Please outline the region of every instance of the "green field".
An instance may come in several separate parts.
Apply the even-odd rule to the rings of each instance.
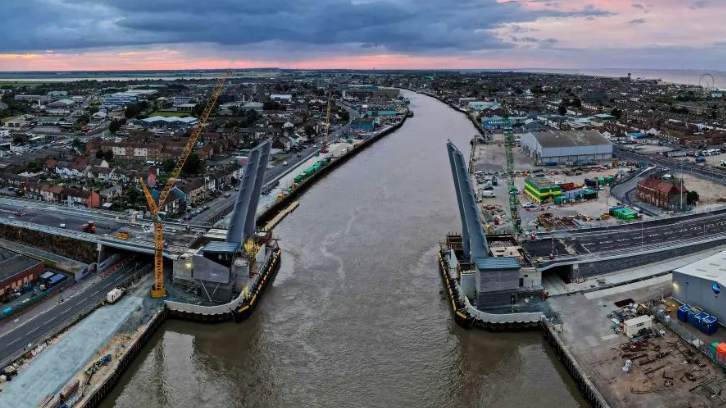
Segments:
[[[17,87],[27,86],[31,87],[41,85],[48,84],[52,82],[33,82],[11,81],[0,81],[0,89],[4,86]]]
[[[193,117],[193,113],[191,112],[186,112],[166,111],[157,111],[149,115],[149,117],[157,116],[170,117]]]

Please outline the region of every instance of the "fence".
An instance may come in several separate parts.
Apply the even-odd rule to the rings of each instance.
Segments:
[[[538,312],[509,313],[507,314],[494,314],[480,311],[472,306],[466,296],[463,296],[466,311],[477,320],[487,323],[501,324],[522,323],[536,323],[542,321],[543,314]]]
[[[686,325],[677,320],[671,319],[670,316],[665,314],[656,308],[651,308],[652,312],[660,322],[678,335],[684,340],[699,350],[703,354],[709,357],[717,366],[726,371],[726,357],[717,353],[716,350],[711,347],[710,343],[705,342],[686,327]]]

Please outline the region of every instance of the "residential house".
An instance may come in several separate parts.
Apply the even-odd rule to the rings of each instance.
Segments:
[[[178,187],[187,197],[186,201],[190,203],[194,208],[203,202],[206,195],[206,186],[205,182],[199,179],[191,179],[191,180],[184,182],[180,185]]]
[[[291,148],[291,143],[289,138],[285,136],[278,136],[278,137],[273,138],[271,147],[274,149],[281,149],[284,151],[289,151]]]
[[[100,198],[105,202],[111,202],[116,198],[122,195],[123,190],[121,184],[115,185],[100,191],[99,194]]]

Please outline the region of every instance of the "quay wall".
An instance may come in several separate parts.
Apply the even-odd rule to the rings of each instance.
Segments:
[[[87,396],[84,396],[84,398],[79,406],[81,408],[93,408],[98,407],[106,396],[108,395],[135,358],[157,329],[164,321],[169,312],[164,308],[159,311],[146,326],[141,334],[118,360],[110,375],[97,387]]]
[[[579,389],[582,394],[594,408],[610,408],[610,406],[588,377],[588,376],[556,332],[553,325],[547,321],[543,320],[541,324],[542,330],[545,338],[555,351],[556,355],[575,381]]]

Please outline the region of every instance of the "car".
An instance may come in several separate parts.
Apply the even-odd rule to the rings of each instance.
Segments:
[[[537,208],[538,206],[537,204],[531,203],[525,203],[521,205],[523,206],[522,207],[526,209],[533,208]]]
[[[66,228],[66,224],[65,223],[61,223],[60,226],[60,228]]]
[[[285,160],[283,163],[283,166],[287,166],[288,164],[287,160],[286,162]]]

